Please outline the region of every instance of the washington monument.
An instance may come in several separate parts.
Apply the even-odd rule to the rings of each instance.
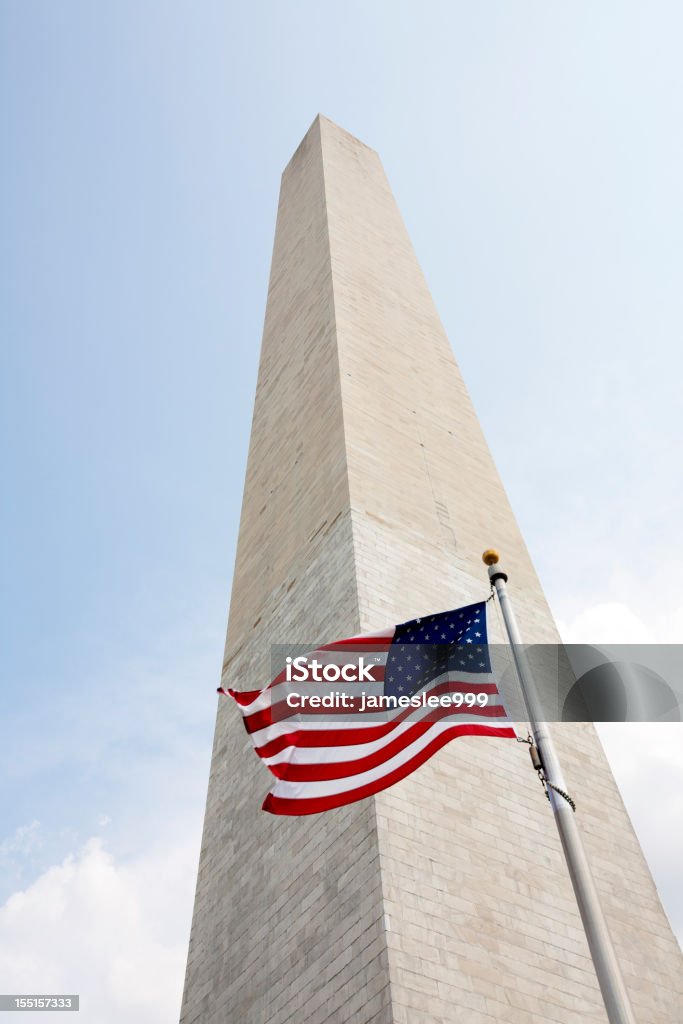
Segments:
[[[503,552],[522,635],[528,643],[557,643],[559,636],[376,152],[324,118],[317,117],[283,173],[222,677],[222,686],[258,690],[270,679],[271,644],[332,641],[482,599],[488,592],[479,556],[492,543]],[[309,817],[273,817],[259,808],[272,779],[254,754],[231,700],[219,704],[181,1018],[182,1024],[539,1024],[605,1024],[607,1018],[549,808],[521,743],[473,737],[458,738],[398,785],[364,801]],[[581,829],[638,1024],[672,1024],[683,1019],[681,955],[592,724],[555,725],[553,730],[570,788],[581,809]]]

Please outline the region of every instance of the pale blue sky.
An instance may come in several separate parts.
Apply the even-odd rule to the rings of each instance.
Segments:
[[[53,868],[66,887],[107,861],[117,883],[176,862],[177,914],[140,957],[158,958],[160,982],[176,1001],[200,830],[280,174],[318,110],[378,149],[551,602],[572,639],[609,626],[620,638],[683,639],[683,617],[670,569],[683,563],[676,545],[680,531],[683,135],[682,9],[678,3],[404,2],[97,2],[0,0],[0,111],[3,151],[0,236],[3,615],[2,619],[3,737],[0,747],[0,901],[19,889],[47,885],[45,872],[73,854],[73,869]],[[670,913],[683,926],[678,869],[662,850],[670,825],[646,817],[639,826]],[[168,1019],[140,994],[124,1006],[94,970],[89,984],[132,1022]],[[642,737],[634,816],[653,802],[643,783],[654,755]],[[612,763],[632,773],[633,758],[615,738]],[[670,747],[665,775],[682,769],[670,733],[657,754]],[[65,959],[60,976],[79,980]]]

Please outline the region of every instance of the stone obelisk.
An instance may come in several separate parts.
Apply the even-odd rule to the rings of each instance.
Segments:
[[[492,543],[502,551],[524,640],[556,643],[557,631],[376,152],[324,118],[317,117],[283,174],[236,562],[222,684],[240,689],[259,689],[269,680],[271,643],[319,643],[479,600],[488,592],[479,555]],[[496,1022],[604,1024],[606,1018],[550,811],[520,743],[474,737],[457,739],[396,787],[356,804],[311,817],[277,818],[259,810],[271,777],[255,755],[232,701],[219,702],[181,1024],[492,1024]],[[583,835],[639,1024],[673,1024],[683,1007],[681,956],[592,725],[565,725],[554,728],[568,781],[580,808]]]

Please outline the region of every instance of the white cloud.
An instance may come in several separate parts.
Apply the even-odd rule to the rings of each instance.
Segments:
[[[683,643],[683,607],[675,608],[664,606],[658,609],[656,624],[649,624],[627,604],[617,601],[608,601],[592,605],[578,612],[568,621],[558,620],[558,628],[565,643],[602,644]]]
[[[64,691],[57,685],[48,687],[48,699],[18,710],[1,754],[9,791],[8,808],[17,816],[6,839],[0,834],[0,860],[5,888],[0,901],[0,974],[3,992],[69,992],[81,995],[81,1024],[163,1024],[178,1020],[186,960],[216,700],[215,688],[222,644],[193,622],[141,658],[104,664],[102,675]],[[41,1024],[44,1015],[24,1014],[21,1024]],[[171,804],[161,794],[173,793]]]
[[[4,883],[7,887],[15,888],[22,884],[26,871],[34,864],[36,856],[43,846],[43,835],[39,820],[34,820],[28,824],[19,825],[12,834],[0,841],[0,867],[2,868]]]
[[[42,874],[29,887],[12,895],[0,910],[0,974],[5,992],[78,993],[82,999],[79,1020],[86,1024],[163,1024],[178,1019],[198,851],[198,840],[148,852],[146,856],[129,863],[119,863],[107,852],[100,838],[92,838],[78,852]],[[29,1014],[21,1019],[29,1024],[36,1015]]]
[[[643,643],[651,643],[655,641],[654,632],[628,607],[622,603],[612,601],[594,605],[578,613],[570,623],[559,622],[558,627],[565,643],[606,644]]]
[[[679,941],[683,946],[683,887],[681,883],[681,866],[683,862],[683,725],[676,723],[639,724],[631,723],[604,723],[598,726],[598,732],[668,916]]]
[[[683,861],[683,723],[601,723],[597,728],[612,770],[648,863],[663,904],[679,941],[683,944],[683,887],[681,883],[681,865]],[[624,602],[608,601],[590,606],[578,612],[567,622],[557,622],[564,643],[606,644],[677,643],[683,642],[683,609],[658,608],[657,625],[650,625]]]
[[[15,857],[29,855],[41,845],[40,823],[35,819],[31,824],[18,826],[13,834],[0,842],[0,862],[12,861]]]

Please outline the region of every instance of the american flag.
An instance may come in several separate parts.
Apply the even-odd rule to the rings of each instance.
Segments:
[[[411,620],[385,631],[348,638],[322,647],[308,654],[307,661],[332,666],[351,662],[361,656],[372,662],[374,683],[364,688],[383,695],[391,710],[368,711],[361,697],[362,684],[356,684],[351,708],[292,711],[285,698],[295,688],[282,671],[265,689],[253,691],[218,690],[236,700],[255,749],[277,780],[263,803],[263,809],[275,814],[296,815],[317,813],[366,798],[398,782],[419,767],[449,741],[464,734],[516,738],[493,678],[487,643],[486,601],[465,607]]]

